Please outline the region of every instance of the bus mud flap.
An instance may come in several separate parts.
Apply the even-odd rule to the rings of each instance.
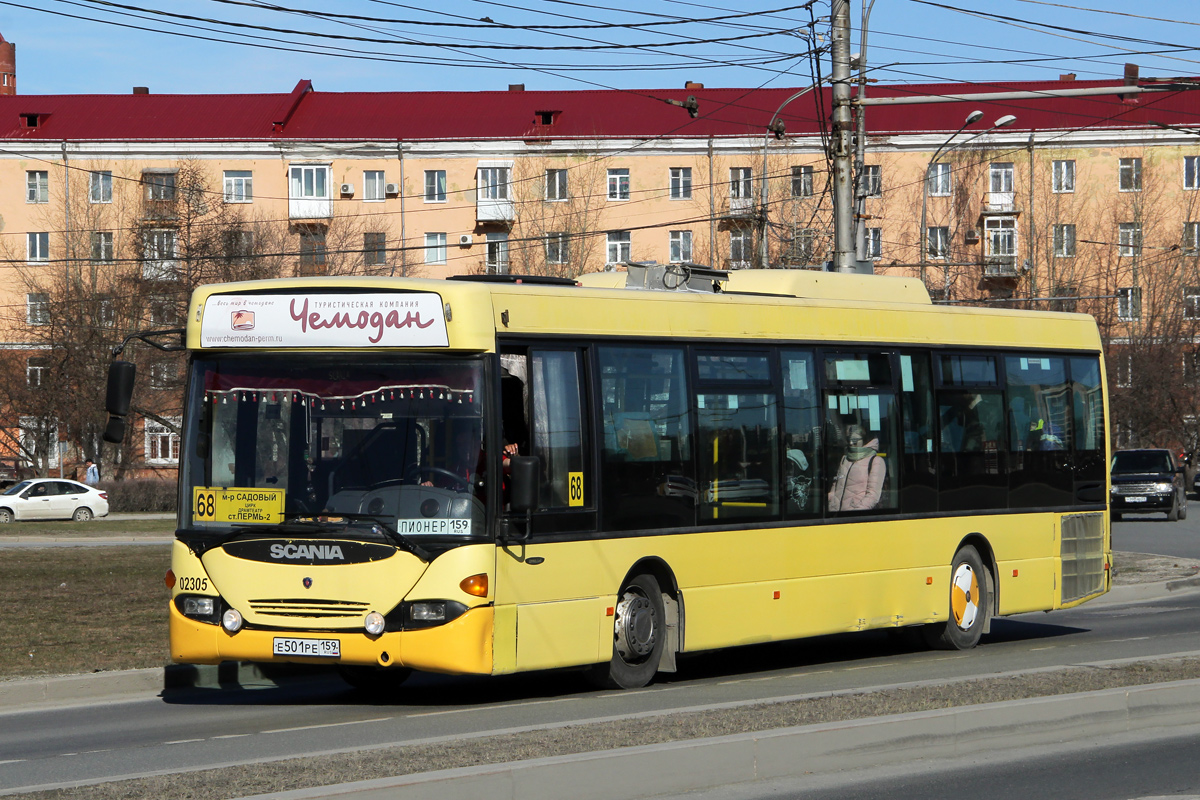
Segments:
[[[677,672],[676,655],[680,648],[681,639],[679,625],[680,618],[678,601],[663,592],[662,597],[666,621],[666,640],[657,671],[667,673]]]

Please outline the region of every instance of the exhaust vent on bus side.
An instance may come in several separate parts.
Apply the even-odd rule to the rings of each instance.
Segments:
[[[1065,604],[1103,591],[1105,587],[1104,518],[1102,512],[1064,515],[1061,520],[1060,548],[1062,567],[1062,582],[1061,599]]]

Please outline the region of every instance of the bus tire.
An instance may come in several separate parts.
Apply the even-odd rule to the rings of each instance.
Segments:
[[[648,684],[657,671],[666,641],[666,621],[661,589],[656,579],[652,575],[639,574],[627,582],[620,592],[614,615],[613,642],[613,656],[610,662],[594,665],[586,673],[589,681],[600,688],[621,689],[639,688]]]
[[[957,552],[952,563],[948,621],[925,626],[924,633],[926,642],[931,648],[949,650],[966,650],[974,647],[979,641],[986,623],[990,607],[988,580],[982,560],[974,546],[966,545]]]
[[[353,688],[365,692],[380,693],[385,694],[395,690],[412,674],[412,670],[404,668],[382,668],[370,666],[342,665],[337,668],[341,678]]]

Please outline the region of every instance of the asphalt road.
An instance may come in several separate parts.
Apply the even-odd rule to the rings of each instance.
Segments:
[[[137,701],[0,714],[0,791],[73,781],[89,781],[431,740],[487,735],[510,730],[783,697],[935,679],[957,678],[1200,650],[1200,592],[1131,605],[1089,604],[1076,609],[997,620],[979,648],[966,652],[930,652],[883,632],[840,635],[783,644],[754,646],[681,659],[679,673],[662,676],[649,688],[630,692],[589,691],[575,673],[548,673],[481,679],[418,675],[394,698],[370,698],[351,691],[339,682],[246,692],[211,690]],[[1116,549],[1184,556],[1199,550],[1168,552],[1190,544],[1185,531],[1200,525],[1199,507],[1185,523],[1132,520],[1115,526]]]
[[[1189,504],[1189,511],[1187,519],[1174,522],[1167,522],[1164,514],[1126,514],[1122,521],[1113,523],[1113,548],[1117,551],[1151,553],[1179,557],[1200,559],[1200,501],[1191,500]]]

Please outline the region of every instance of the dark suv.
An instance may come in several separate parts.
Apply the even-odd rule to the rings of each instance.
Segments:
[[[1117,450],[1112,460],[1110,506],[1112,520],[1120,520],[1123,512],[1166,512],[1169,522],[1186,518],[1187,504],[1182,468],[1177,463],[1171,451],[1164,449]]]

